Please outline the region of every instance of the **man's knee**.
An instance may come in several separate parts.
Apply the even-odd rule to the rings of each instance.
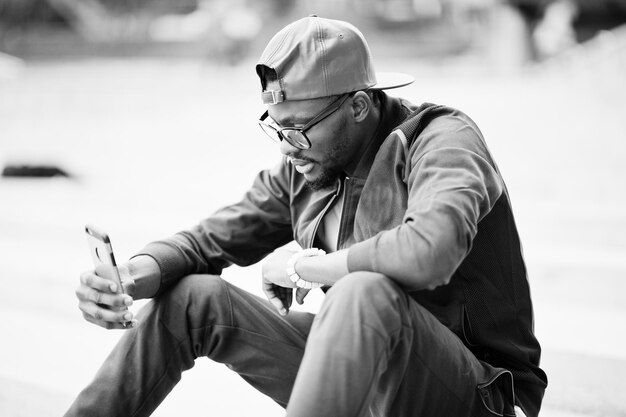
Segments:
[[[220,276],[212,275],[193,274],[183,278],[162,294],[155,300],[166,319],[174,319],[178,321],[184,317],[189,327],[195,328],[213,324],[229,324],[230,316],[230,298],[226,282]]]
[[[365,271],[360,271],[348,274],[342,278],[329,290],[328,295],[340,298],[345,297],[354,300],[362,300],[366,302],[383,302],[395,297],[403,292],[397,284],[383,274]]]
[[[402,319],[407,314],[407,295],[396,283],[384,275],[371,272],[355,272],[347,275],[339,280],[328,292],[319,316],[342,322],[347,326],[356,326],[367,325],[374,328],[390,330],[406,320]]]
[[[185,303],[195,298],[203,298],[208,294],[213,294],[221,292],[224,288],[223,281],[221,277],[215,275],[193,274],[184,277],[166,291],[164,292],[162,297],[171,299],[173,301],[181,303]]]

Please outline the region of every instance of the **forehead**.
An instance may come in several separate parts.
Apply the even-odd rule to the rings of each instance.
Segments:
[[[272,119],[281,125],[286,126],[301,124],[305,124],[329,104],[330,98],[324,97],[322,98],[290,101],[286,101],[275,104],[268,105],[268,114]],[[280,90],[281,88],[279,80],[270,80],[266,86],[266,90]]]
[[[304,124],[313,118],[329,104],[330,98],[319,98],[317,99],[312,99],[292,101],[286,101],[272,105],[268,105],[268,114],[272,119],[281,125],[287,126],[291,125]]]

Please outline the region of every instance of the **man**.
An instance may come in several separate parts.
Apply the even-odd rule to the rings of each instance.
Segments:
[[[285,408],[288,416],[437,416],[538,415],[547,377],[539,367],[540,347],[533,333],[532,307],[520,245],[504,183],[476,125],[459,110],[427,104],[417,107],[407,101],[387,96],[382,90],[410,83],[405,75],[375,75],[366,41],[358,30],[348,23],[311,16],[292,23],[271,39],[256,68],[261,81],[263,102],[269,106],[259,122],[264,131],[279,143],[283,158],[274,169],[261,172],[241,202],[221,209],[194,228],[148,246],[125,265],[127,290],[135,298],[155,298],[136,317],[118,308],[133,303],[130,296],[117,294],[115,286],[90,272],[84,273],[76,293],[85,319],[106,328],[122,328],[125,321],[132,323],[92,382],[78,397],[66,415],[149,415],[200,355],[225,364]],[[262,280],[267,301],[223,281],[218,274],[230,264],[248,265],[263,259]],[[309,291],[320,286],[327,292],[318,314],[289,311],[293,295],[301,304]],[[281,247],[294,239],[305,249],[294,253]]]

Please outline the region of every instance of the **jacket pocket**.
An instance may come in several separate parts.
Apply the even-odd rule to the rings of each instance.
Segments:
[[[495,416],[508,417],[515,417],[516,413],[514,408],[515,404],[515,398],[513,381],[513,377],[510,371],[502,369],[498,372],[488,381],[477,386],[483,405],[488,412]]]

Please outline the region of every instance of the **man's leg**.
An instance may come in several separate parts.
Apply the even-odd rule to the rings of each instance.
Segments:
[[[193,367],[195,358],[205,355],[218,362],[224,363],[258,389],[285,407],[300,363],[313,315],[308,313],[292,312],[285,318],[280,317],[268,302],[228,283],[217,276],[193,275],[183,279],[174,287],[145,306],[138,315],[139,327],[126,331],[89,386],[80,393],[65,416],[146,416],[151,414],[180,379],[182,372]]]
[[[308,343],[287,410],[287,415],[300,417],[317,416],[333,417],[382,416],[477,416],[487,414],[477,386],[495,376],[499,371],[478,361],[456,336],[425,309],[413,300],[392,281],[380,274],[360,272],[345,276],[329,291],[311,330]]]

